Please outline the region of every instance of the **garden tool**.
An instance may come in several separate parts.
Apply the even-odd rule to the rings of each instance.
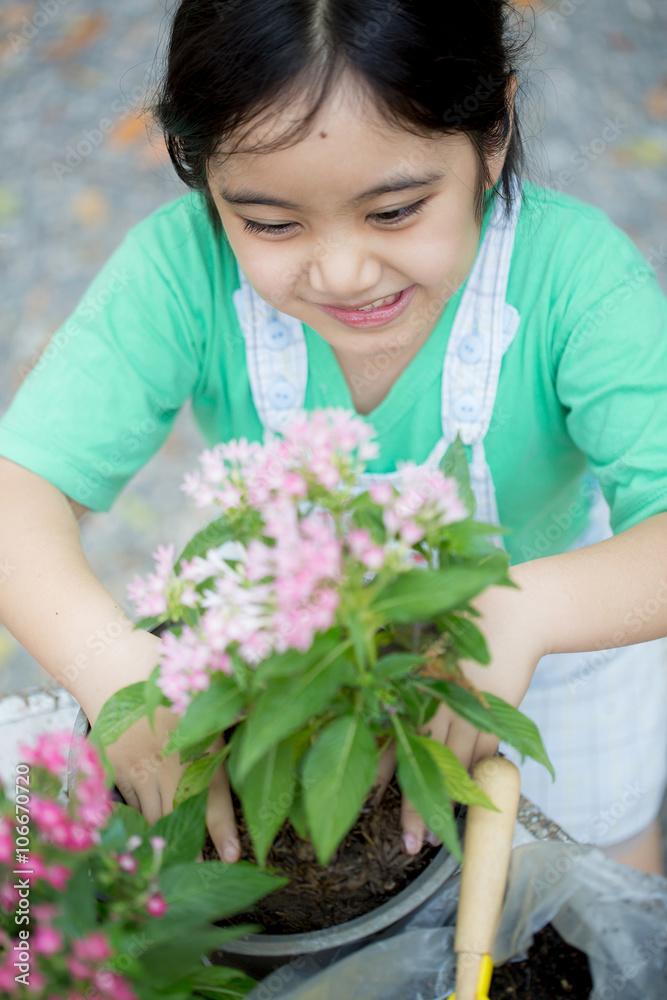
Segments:
[[[516,765],[500,756],[479,760],[472,772],[472,777],[500,811],[496,812],[479,805],[468,805],[464,838],[464,858],[461,879],[454,949],[457,956],[456,992],[450,1000],[487,1000],[493,969],[491,953],[499,924],[506,886],[520,794],[520,777]]]

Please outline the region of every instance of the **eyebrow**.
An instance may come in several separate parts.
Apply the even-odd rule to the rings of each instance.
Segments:
[[[386,182],[363,192],[348,203],[355,208],[366,200],[385,194],[430,185],[442,179],[444,174],[438,170],[419,177],[416,177],[401,173],[395,175]],[[228,203],[232,205],[256,205],[271,206],[296,211],[300,211],[303,207],[288,201],[268,196],[260,192],[245,188],[237,191],[229,191],[223,187],[218,189],[220,196]]]

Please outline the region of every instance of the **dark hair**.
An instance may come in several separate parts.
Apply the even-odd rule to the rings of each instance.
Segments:
[[[308,111],[304,118],[270,144],[251,147],[257,152],[298,142],[309,130],[312,120],[342,72],[351,70],[387,121],[421,136],[468,133],[479,163],[475,209],[476,222],[481,225],[485,190],[491,183],[485,158],[502,150],[509,139],[504,167],[495,189],[510,212],[514,177],[520,177],[524,167],[524,154],[516,112],[511,117],[508,105],[508,80],[516,74],[514,62],[524,44],[510,30],[512,15],[521,18],[507,0],[473,0],[451,3],[440,0],[181,0],[174,16],[168,46],[166,70],[151,111],[162,131],[176,173],[188,186],[203,193],[215,234],[222,235],[222,225],[208,185],[207,166],[221,161],[220,145],[233,136],[234,148],[253,128],[305,93]]]

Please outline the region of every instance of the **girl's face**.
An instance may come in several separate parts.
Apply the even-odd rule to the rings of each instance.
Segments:
[[[405,355],[430,333],[445,305],[467,279],[479,247],[480,229],[473,216],[478,164],[471,142],[463,135],[426,139],[389,126],[349,78],[343,78],[320,110],[307,137],[290,147],[262,153],[247,152],[248,144],[278,135],[287,123],[283,115],[250,136],[243,147],[209,175],[209,185],[230,244],[245,275],[258,294],[277,309],[306,323],[325,339],[337,353],[353,358]],[[489,163],[494,184],[502,167],[502,160]]]

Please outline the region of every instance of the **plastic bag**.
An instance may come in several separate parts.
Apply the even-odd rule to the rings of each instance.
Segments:
[[[645,875],[610,861],[598,849],[573,843],[532,841],[513,848],[507,891],[493,956],[494,964],[525,958],[535,933],[551,922],[566,942],[587,953],[594,987],[590,1000],[664,1000],[667,995],[667,878]],[[248,1000],[444,1000],[454,990],[455,964],[453,945],[460,875],[451,878],[441,893],[400,932],[387,931],[383,938],[322,970],[314,958],[301,960],[272,972],[249,995]]]

